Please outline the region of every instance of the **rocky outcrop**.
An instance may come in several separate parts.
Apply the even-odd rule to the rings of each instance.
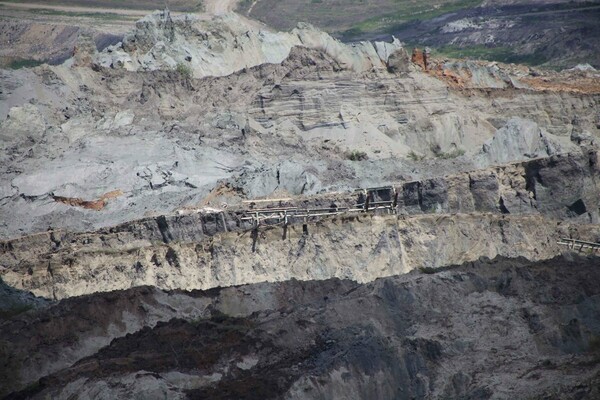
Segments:
[[[225,76],[241,70],[263,64],[278,64],[287,58],[292,48],[298,46],[321,50],[333,58],[344,68],[358,72],[384,68],[391,54],[403,46],[396,40],[391,43],[375,43],[365,42],[351,46],[341,43],[327,34],[307,24],[301,24],[290,33],[274,32],[264,26],[233,13],[217,16],[211,21],[188,15],[174,17],[166,10],[161,12],[157,12],[138,21],[134,31],[125,36],[121,44],[110,47],[96,58],[96,63],[104,67],[123,68],[131,71],[175,70],[180,66],[187,67],[195,78],[210,76]]]
[[[473,61],[449,61],[438,63],[429,61],[432,65],[430,68],[432,73],[440,77],[461,88],[493,88],[497,89],[516,88],[527,89],[528,85],[522,82],[522,78],[528,75],[526,69],[519,71],[518,70],[511,74],[496,63],[489,63]]]
[[[389,73],[400,74],[405,74],[411,71],[412,67],[407,51],[403,48],[398,49],[391,53],[387,61],[387,65]]]
[[[95,56],[97,52],[97,48],[92,36],[88,34],[80,34],[78,38],[77,43],[74,48],[72,57],[73,65],[79,67],[89,67],[92,65],[92,61]]]
[[[411,57],[411,62],[416,65],[420,67],[423,71],[427,71],[428,67],[428,57],[430,56],[430,52],[429,51],[425,49],[423,50],[418,48],[414,48]]]
[[[310,280],[337,277],[366,282],[382,277],[406,273],[418,267],[437,268],[448,264],[475,260],[481,256],[525,256],[531,259],[545,259],[560,254],[557,239],[574,235],[579,238],[596,240],[598,233],[596,225],[558,224],[539,217],[511,217],[486,214],[456,215],[437,214],[404,219],[393,216],[374,216],[320,222],[317,226],[309,225],[306,233],[301,225],[254,231],[223,233],[201,241],[160,244],[148,240],[128,241],[123,245],[108,245],[107,240],[126,240],[126,235],[111,236],[87,235],[84,246],[66,244],[49,253],[40,253],[29,244],[25,254],[18,247],[2,256],[13,264],[13,254],[21,253],[22,258],[15,266],[2,270],[2,277],[9,285],[52,299],[58,299],[103,291],[122,290],[147,284],[163,289],[204,289],[266,281],[273,282],[293,279]],[[354,255],[350,260],[345,255],[350,252]]]
[[[467,174],[407,183],[397,190],[401,192],[398,204],[399,212],[456,212],[460,213],[481,212],[499,212],[505,214],[541,214],[550,217],[562,219],[579,216],[583,222],[597,222],[599,217],[596,211],[598,207],[596,181],[598,177],[598,153],[592,152],[580,157],[561,155],[549,158],[541,158],[529,162],[475,171]],[[589,204],[589,214],[587,208],[581,206],[579,214],[573,213],[574,204]]]
[[[563,138],[563,143],[559,143],[560,138],[553,139],[539,128],[535,123],[517,118],[508,121],[506,125],[497,131],[492,139],[483,146],[483,153],[488,159],[488,163],[506,163],[520,158],[524,156],[534,158],[546,157],[552,155],[563,152],[557,149],[563,150],[568,149],[572,151],[576,149],[576,145],[572,144],[568,138]]]
[[[0,138],[7,143],[26,140],[39,141],[45,132],[46,128],[46,121],[43,115],[38,108],[31,104],[25,104],[22,106],[18,106],[10,108],[5,120],[0,131]]]

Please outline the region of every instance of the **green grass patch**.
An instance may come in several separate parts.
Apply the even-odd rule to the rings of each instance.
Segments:
[[[412,151],[406,156],[410,159],[414,161],[421,161],[426,157],[423,155],[419,155],[413,151]]]
[[[403,0],[405,1],[396,1],[395,11],[384,16],[380,16],[369,18],[359,23],[353,27],[341,33],[342,39],[347,39],[358,36],[362,34],[375,33],[393,33],[401,29],[405,24],[413,22],[426,20],[438,17],[442,15],[460,10],[477,6],[481,3],[481,0],[462,0],[450,1],[437,5],[433,5],[428,2],[416,2]]]
[[[447,14],[466,9],[470,9],[480,6],[483,0],[448,0],[439,4],[431,4],[431,2],[419,2],[408,0],[396,0],[395,3],[394,11],[386,14],[368,18],[349,29],[340,33],[341,38],[345,40],[350,40],[354,37],[372,33],[385,34],[391,34],[406,29],[408,25],[417,21],[426,21]],[[568,11],[598,6],[599,2],[587,1],[589,2],[575,3],[553,4],[529,9],[530,12],[519,16],[525,20],[537,21],[543,19],[547,19],[553,15],[547,12]]]
[[[442,152],[436,153],[436,157],[442,159],[453,159],[461,156],[465,154],[465,151],[462,149],[455,149],[449,152]]]
[[[456,148],[448,152],[442,152],[440,146],[436,144],[431,146],[430,149],[435,156],[436,158],[445,159],[453,159],[461,156],[465,154],[465,151],[462,149]]]
[[[175,66],[175,71],[184,79],[190,79],[193,75],[193,73],[191,67],[183,63],[178,63],[176,67]]]
[[[33,60],[27,59],[18,59],[12,61],[8,63],[7,68],[10,69],[17,70],[15,69],[27,68],[31,68],[36,67],[45,63],[44,61]]]
[[[354,151],[350,151],[345,154],[347,159],[353,161],[361,161],[369,159],[367,153],[359,150],[352,150]]]

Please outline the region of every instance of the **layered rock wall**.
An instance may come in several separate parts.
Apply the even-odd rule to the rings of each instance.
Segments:
[[[593,152],[579,157],[559,156],[472,173],[407,183],[398,187],[378,191],[379,200],[392,200],[397,193],[397,215],[347,214],[325,218],[310,217],[308,225],[266,226],[256,229],[250,220],[243,220],[244,211],[209,214],[196,214],[146,219],[91,233],[50,232],[5,242],[2,246],[2,278],[9,284],[45,297],[57,299],[102,291],[119,290],[137,286],[150,285],[165,289],[203,289],[266,281],[327,279],[337,277],[366,282],[381,277],[405,273],[416,268],[432,268],[474,260],[481,256],[522,256],[532,259],[546,259],[560,253],[557,241],[564,236],[597,241],[598,225],[586,225],[597,221],[597,153]],[[361,194],[307,199],[304,207],[322,206],[336,200],[339,207],[358,201]]]
[[[455,215],[440,214],[404,219],[393,216],[371,216],[346,219],[326,220],[308,227],[308,234],[304,233],[301,226],[294,225],[284,229],[272,229],[222,234],[200,242],[177,243],[129,243],[125,246],[99,247],[89,244],[79,248],[75,246],[27,260],[20,259],[17,267],[3,271],[2,279],[9,285],[49,298],[58,299],[103,291],[121,290],[137,286],[149,285],[164,289],[204,289],[267,281],[272,282],[292,279],[317,280],[339,277],[365,282],[381,277],[402,274],[419,267],[434,268],[449,264],[475,260],[481,256],[522,256],[534,259],[544,259],[559,254],[560,250],[556,243],[559,238],[570,235],[571,224],[557,227],[556,222],[537,217],[507,217],[489,214]],[[593,228],[584,226],[581,234],[587,236],[596,234]]]

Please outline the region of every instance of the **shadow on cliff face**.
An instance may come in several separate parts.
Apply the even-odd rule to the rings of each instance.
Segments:
[[[50,300],[35,296],[29,292],[17,289],[14,288],[8,285],[0,278],[0,321],[11,318],[29,310],[46,306],[50,304]]]
[[[178,317],[112,340],[107,346],[68,367],[44,377],[26,391],[12,394],[8,398],[68,397],[70,393],[86,397],[101,393],[113,398],[126,398],[136,392],[152,398],[161,393],[174,398],[347,398],[443,398],[535,397],[550,393],[571,396],[571,387],[584,398],[592,398],[600,373],[600,355],[597,344],[600,336],[600,265],[598,258],[570,255],[534,264],[524,259],[487,259],[448,268],[436,273],[415,272],[362,285],[338,280],[251,285],[205,292],[177,293],[182,299],[180,307],[202,298],[213,301],[203,315],[192,317],[180,312]],[[145,305],[164,292],[156,290],[145,291],[146,299],[129,295],[139,289],[67,300],[47,310],[6,322],[4,332],[10,332],[10,326],[31,319],[33,329],[44,324],[43,314],[53,313],[58,320],[67,318],[55,311],[67,306],[75,313],[78,306],[107,296],[113,298],[114,312],[148,313]],[[35,349],[19,348],[43,359],[48,343],[39,343]],[[232,305],[262,299],[262,304],[242,312]],[[80,323],[78,333],[97,329],[102,323],[90,321],[90,327]],[[128,307],[128,298],[143,303],[134,308]]]

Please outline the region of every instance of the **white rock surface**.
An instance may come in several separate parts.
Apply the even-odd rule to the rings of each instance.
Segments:
[[[216,16],[210,21],[188,15],[174,17],[164,11],[154,13],[137,22],[136,29],[125,37],[122,44],[110,47],[96,57],[96,62],[105,67],[124,68],[130,71],[174,70],[180,63],[190,68],[195,78],[210,76],[226,76],[243,69],[266,63],[275,64],[281,63],[289,54],[294,45],[322,50],[335,59],[344,67],[358,72],[367,71],[373,68],[384,68],[390,54],[403,46],[396,38],[392,43],[376,43],[364,42],[352,45],[346,45],[308,24],[301,24],[290,33],[272,31],[267,27],[248,20],[234,13],[230,13]]]
[[[13,107],[9,110],[7,118],[0,126],[0,140],[7,142],[25,137],[28,137],[37,142],[44,134],[46,127],[46,123],[43,115],[36,106],[28,103],[27,103],[22,106],[17,106]],[[20,133],[22,137],[16,139],[14,135],[4,135],[3,132],[9,132],[12,131],[16,131]]]
[[[545,157],[560,153],[572,151],[576,151],[577,147],[566,138],[553,135],[546,132],[538,126],[535,122],[519,118],[513,118],[508,121],[506,125],[495,133],[494,137],[488,141],[483,145],[482,154],[486,159],[486,163],[492,163],[501,164],[524,158],[522,157],[532,158]]]

